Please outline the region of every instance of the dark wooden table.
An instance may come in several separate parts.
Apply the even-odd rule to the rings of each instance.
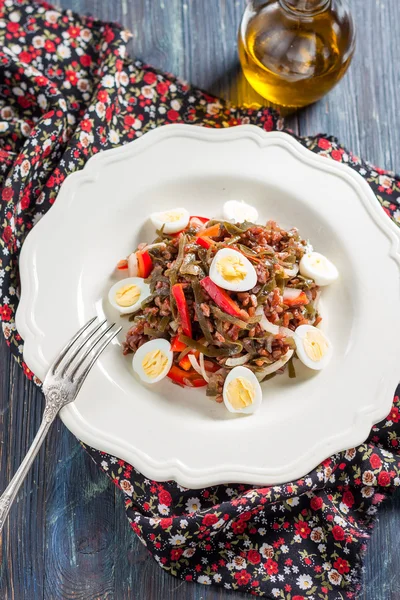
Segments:
[[[126,600],[223,600],[235,597],[239,600],[250,597],[203,586],[184,583],[164,573],[151,558],[132,532],[125,517],[120,494],[84,453],[73,436],[58,422],[51,432],[13,508],[1,542],[1,598],[5,600]],[[61,0],[61,6],[109,20],[120,21],[134,33],[129,52],[157,66],[175,73],[202,87],[239,103],[256,101],[257,97],[239,74],[236,50],[236,33],[246,0]],[[400,118],[398,97],[400,80],[400,5],[398,0],[364,0],[352,3],[358,30],[357,52],[347,77],[325,99],[288,120],[289,125],[300,134],[327,132],[337,135],[348,147],[379,166],[400,169]],[[21,461],[39,425],[43,404],[42,395],[26,379],[10,357],[5,342],[0,342],[0,489],[3,489]],[[380,520],[371,539],[365,566],[363,600],[398,600],[400,596],[400,492],[383,507]]]

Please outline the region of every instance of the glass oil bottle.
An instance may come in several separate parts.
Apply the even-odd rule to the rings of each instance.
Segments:
[[[295,109],[315,102],[327,93],[344,75],[350,64],[355,49],[355,33],[353,21],[345,0],[250,0],[245,10],[239,32],[239,57],[245,76],[254,89],[271,103],[280,106]]]

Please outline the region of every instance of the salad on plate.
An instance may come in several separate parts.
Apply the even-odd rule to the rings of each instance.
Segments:
[[[338,271],[329,259],[313,250],[309,242],[301,238],[296,228],[284,230],[271,220],[264,225],[257,223],[258,211],[247,203],[231,200],[223,205],[223,220],[190,215],[184,207],[151,214],[156,236],[152,243],[143,242],[126,258],[119,261],[116,269],[125,276],[111,287],[108,298],[112,306],[131,321],[123,347],[124,354],[133,354],[132,369],[144,384],[156,384],[166,377],[176,384],[190,388],[205,387],[207,395],[224,404],[231,413],[253,414],[262,403],[261,383],[288,370],[289,377],[295,377],[295,357],[310,369],[319,370],[327,365],[332,355],[332,344],[319,327],[322,319],[318,308],[322,288],[338,279]]]

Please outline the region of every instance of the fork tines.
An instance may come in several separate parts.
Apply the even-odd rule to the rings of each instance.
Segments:
[[[73,383],[77,383],[81,385],[96,361],[100,355],[110,343],[117,334],[121,331],[122,327],[115,328],[115,322],[104,328],[108,320],[104,319],[99,324],[97,316],[89,320],[73,337],[67,344],[50,368],[49,373],[51,376],[63,379],[68,379]]]

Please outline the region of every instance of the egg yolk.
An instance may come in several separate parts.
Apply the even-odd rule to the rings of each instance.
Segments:
[[[325,338],[321,332],[317,330],[308,330],[303,339],[303,346],[305,351],[307,355],[312,361],[317,362],[321,360],[324,356],[328,350],[328,344]]]
[[[230,255],[222,258],[217,262],[217,268],[222,277],[227,281],[232,282],[239,282],[244,280],[247,274],[246,269],[241,260],[239,255],[235,256]]]
[[[253,403],[255,394],[253,385],[247,380],[241,377],[234,379],[228,384],[227,391],[227,398],[231,406],[236,410],[240,410],[245,408]]]
[[[118,305],[122,307],[128,307],[133,305],[139,300],[141,293],[139,288],[135,285],[130,285],[128,284],[118,289],[115,295],[115,300]]]
[[[178,221],[182,216],[182,214],[177,212],[169,211],[171,212],[166,212],[162,214],[162,220],[166,222],[171,223]]]
[[[146,354],[142,362],[142,367],[144,372],[149,378],[153,379],[160,375],[166,369],[168,362],[168,358],[160,349],[156,349]]]

